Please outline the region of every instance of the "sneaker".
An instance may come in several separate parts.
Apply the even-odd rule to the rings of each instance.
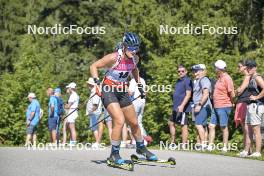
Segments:
[[[121,141],[120,148],[126,148],[126,142],[125,141]]]
[[[201,144],[201,150],[203,151],[207,150],[208,146],[205,144]]]
[[[70,141],[69,145],[67,146],[71,147],[75,147],[76,145],[76,141]]]
[[[248,157],[249,156],[247,151],[244,150],[238,154],[238,156],[244,158],[244,157]]]
[[[252,157],[256,158],[261,157],[261,153],[257,152],[252,153],[254,154],[249,155],[249,157]]]
[[[131,144],[136,146],[136,141],[134,140],[132,140]]]
[[[112,152],[109,158],[109,160],[110,160],[116,164],[119,164],[120,165],[125,163],[125,159],[124,161],[120,156],[119,151],[115,151],[113,152]]]
[[[228,151],[227,147],[224,146],[222,149],[222,153],[226,153]]]
[[[138,148],[136,150],[137,154],[143,155],[147,160],[152,161],[157,161],[158,159],[156,155],[152,153],[144,146],[140,147],[136,147]]]
[[[93,149],[99,149],[100,147],[99,143],[93,143],[91,147]]]
[[[188,150],[188,143],[184,143],[180,146],[181,148],[181,150]]]
[[[197,151],[201,151],[202,149],[202,145],[200,143],[196,143],[194,147],[195,150]]]
[[[31,147],[32,145],[30,141],[29,143],[25,143],[24,147]]]
[[[212,145],[208,145],[207,148],[208,151],[211,152],[214,150],[213,146]]]

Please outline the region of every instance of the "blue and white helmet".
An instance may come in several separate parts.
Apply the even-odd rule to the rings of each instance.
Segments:
[[[139,49],[140,44],[140,40],[137,34],[130,32],[126,32],[124,35],[123,39],[123,43],[127,46],[128,50],[133,51],[138,51]]]

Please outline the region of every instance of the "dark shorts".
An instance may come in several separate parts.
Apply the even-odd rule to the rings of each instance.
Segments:
[[[181,113],[182,112],[173,111],[171,116],[169,120],[172,122],[173,122],[180,125],[187,125],[188,123],[188,116],[190,116],[190,113],[189,112],[185,112]]]
[[[107,85],[103,85],[102,88],[102,101],[105,108],[107,108],[108,105],[112,103],[119,103],[120,107],[122,108],[127,106],[132,105],[132,103],[129,97],[128,92],[127,92],[124,90],[111,87]]]
[[[57,118],[48,118],[48,127],[49,131],[52,131],[57,129]]]
[[[27,134],[31,134],[32,136],[32,134],[36,134],[37,130],[37,126],[35,125],[29,125],[27,128]]]

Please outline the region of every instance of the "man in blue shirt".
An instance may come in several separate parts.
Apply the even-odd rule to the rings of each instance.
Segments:
[[[29,93],[28,98],[30,102],[30,103],[28,106],[26,113],[26,117],[27,133],[26,142],[25,146],[31,145],[31,141],[33,142],[33,146],[36,146],[36,142],[37,136],[36,137],[37,126],[39,122],[40,118],[40,105],[37,99],[36,100],[36,95],[33,93]]]
[[[60,88],[56,88],[54,91],[54,94],[57,100],[58,106],[58,113],[59,117],[57,121],[57,128],[56,135],[57,133],[56,141],[57,139],[57,144],[59,144],[60,132],[60,128],[59,130],[61,121],[63,119],[64,109],[64,104],[61,94],[61,90]]]
[[[175,130],[176,132],[175,125],[177,124],[181,125],[182,136],[182,140],[183,148],[185,147],[188,140],[188,117],[191,113],[191,107],[190,103],[192,94],[192,83],[191,79],[187,76],[187,71],[185,67],[181,65],[178,68],[179,79],[177,81],[175,85],[175,90],[173,96],[173,111],[168,123],[169,125],[171,137],[171,143],[175,143]]]
[[[56,133],[58,120],[59,116],[58,103],[57,99],[54,94],[54,92],[52,88],[48,88],[47,93],[47,94],[50,98],[49,97],[48,112],[48,128],[50,132],[50,137],[51,143],[56,143]]]

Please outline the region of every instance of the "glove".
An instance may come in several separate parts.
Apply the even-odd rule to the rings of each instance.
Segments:
[[[97,78],[93,78],[95,83],[98,85],[100,85],[100,80]]]
[[[140,82],[138,85],[138,89],[141,95],[140,94],[141,99],[145,98],[145,93],[143,89],[143,86]]]
[[[94,78],[94,82],[96,83],[95,88],[96,92],[95,92],[97,95],[101,97],[102,96],[100,86],[100,82],[98,78]]]

